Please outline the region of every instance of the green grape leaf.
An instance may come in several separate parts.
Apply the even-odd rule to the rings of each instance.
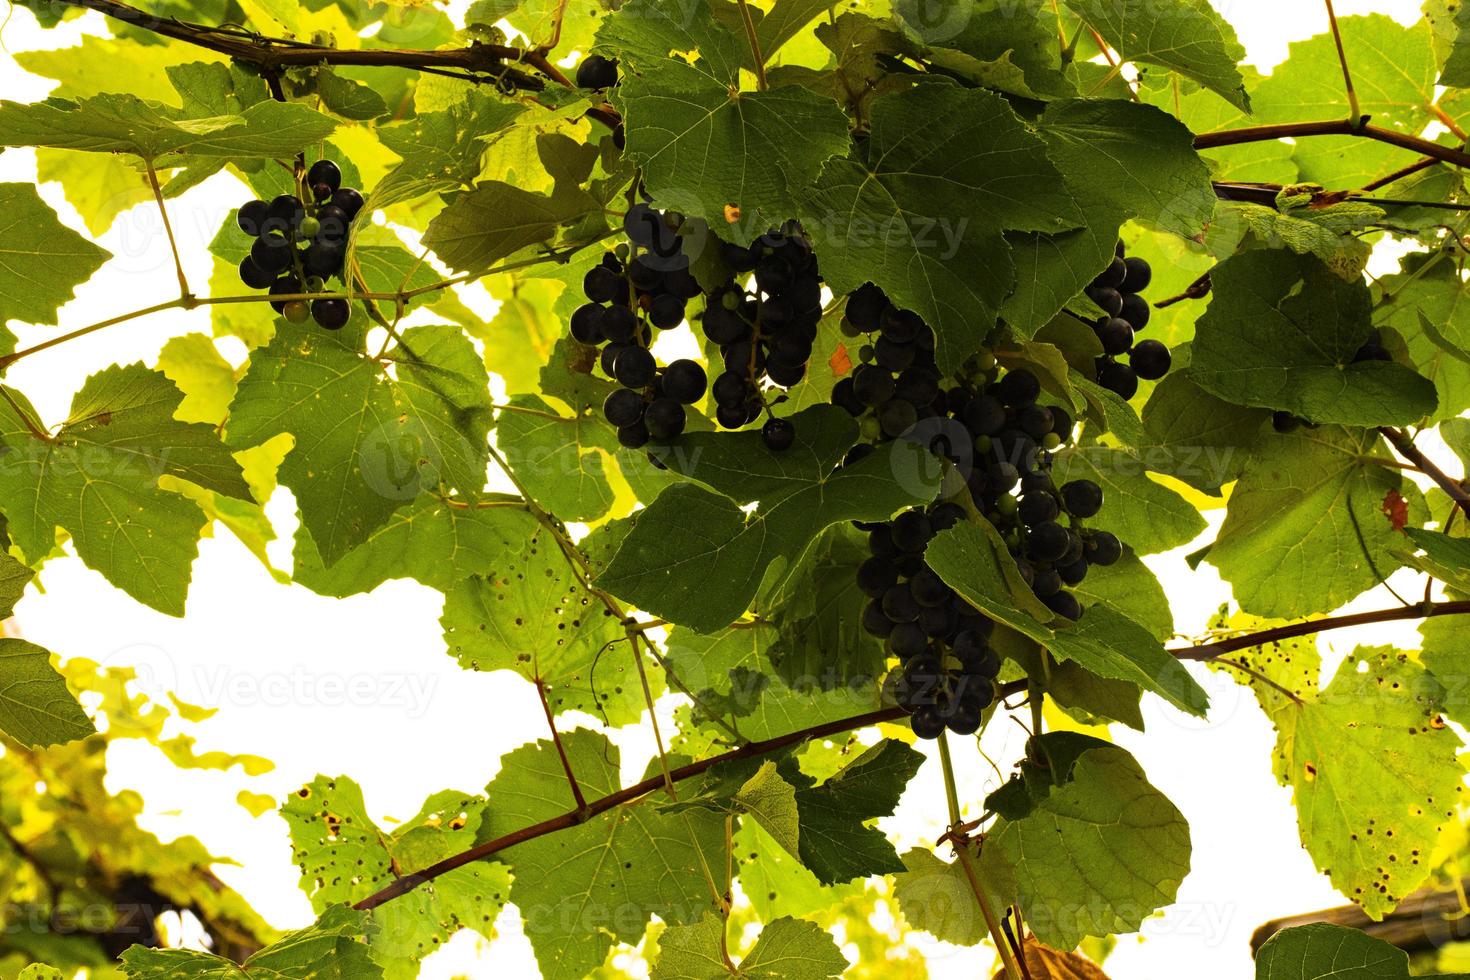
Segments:
[[[1255,980],[1411,980],[1409,954],[1394,945],[1366,934],[1362,930],[1323,922],[1283,929],[1275,933],[1261,946],[1256,955]],[[1467,975],[1418,974],[1426,980],[1466,980]]]
[[[726,955],[725,920],[712,913],[695,924],[669,927],[659,939],[660,955],[650,974],[651,980],[725,980],[732,977],[754,980],[827,980],[841,976],[850,964],[830,934],[816,923],[785,917],[770,922],[763,927],[753,948],[737,965],[732,966]]]
[[[1237,65],[1245,55],[1230,24],[1205,0],[1066,0],[1066,5],[1101,34],[1124,60],[1157,65],[1195,80],[1243,110],[1250,110],[1252,103]]]
[[[381,95],[369,85],[345,77],[327,69],[319,69],[316,75],[317,91],[323,106],[332,112],[349,119],[361,121],[374,119],[386,113],[388,108]]]
[[[1190,370],[1193,380],[1206,391],[1234,403],[1288,411],[1314,422],[1359,426],[1412,423],[1435,411],[1437,399],[1433,383],[1401,364],[1374,360],[1353,364],[1353,357],[1373,332],[1368,288],[1360,282],[1345,283],[1316,257],[1261,250],[1235,255],[1212,270],[1213,300],[1197,323]]]
[[[0,212],[6,216],[0,224],[0,235],[4,236],[4,248],[0,250],[0,330],[9,319],[40,324],[57,324],[56,310],[73,297],[75,287],[88,279],[111,255],[60,222],[55,213],[38,195],[34,186],[20,183],[0,183]],[[13,349],[13,337],[7,341]]]
[[[926,561],[951,587],[979,610],[1048,649],[1059,660],[1075,661],[1079,666],[1102,677],[1136,684],[1161,696],[1180,709],[1198,715],[1204,715],[1209,698],[1180,663],[1166,652],[1148,630],[1101,603],[1088,608],[1079,622],[1054,626],[1043,625],[1017,600],[1024,585],[1004,544],[991,528],[972,522],[964,522],[934,537],[926,551]]]
[[[14,608],[35,575],[35,571],[7,553],[0,553],[0,620],[6,619],[14,614]]]
[[[299,103],[261,102],[237,114],[192,119],[180,110],[125,94],[104,94],[76,101],[53,98],[29,105],[0,100],[0,146],[30,146],[134,154],[150,161],[175,155],[237,159],[289,157],[306,146],[326,138],[336,128],[332,119]]]
[[[1323,428],[1288,434],[1269,432],[1262,437],[1230,497],[1226,518],[1206,558],[1231,585],[1241,608],[1256,615],[1292,618],[1338,608],[1400,567],[1396,552],[1402,541],[1381,509],[1390,491],[1417,498],[1417,491],[1393,469],[1375,431]]]
[[[11,539],[31,561],[39,561],[55,548],[55,527],[68,531],[82,560],[137,600],[170,615],[183,615],[192,562],[206,518],[193,501],[159,487],[161,477],[171,476],[240,500],[252,500],[238,463],[231,457],[212,426],[173,419],[183,396],[164,375],[138,364],[110,367],[90,377],[73,400],[69,419],[51,435],[21,394],[8,388],[0,414],[0,438],[9,454],[8,465],[0,470],[0,506],[8,519]]]
[[[340,597],[369,592],[389,579],[410,578],[445,593],[473,575],[487,573],[506,557],[518,554],[537,527],[535,519],[517,500],[499,500],[488,496],[473,504],[424,495],[394,513],[362,543],[329,568],[323,566],[316,546],[303,522],[297,529],[293,580],[322,595]]]
[[[472,845],[480,828],[484,799],[448,789],[430,796],[416,816],[399,824],[391,834],[379,828],[367,812],[360,787],[348,777],[318,777],[288,797],[279,810],[289,829],[295,861],[301,869],[300,885],[320,913],[361,900],[400,877],[411,874]],[[509,875],[503,865],[477,862],[431,879],[407,894],[373,910],[367,934],[371,955],[389,980],[408,980],[418,975],[418,963],[464,927],[486,933],[510,891]]]
[[[865,148],[829,162],[801,208],[805,226],[816,237],[824,277],[836,293],[849,292],[868,280],[879,284],[895,304],[918,312],[935,331],[940,368],[953,371],[976,349],[993,324],[993,315],[1014,284],[1014,272],[1003,230],[1057,233],[1083,225],[1083,218],[1041,142],[998,94],[928,83],[872,101],[871,132]]]
[[[553,535],[540,527],[518,548],[508,548],[496,556],[492,567],[449,590],[441,622],[449,653],[466,669],[489,671],[507,669],[543,686],[552,711],[580,710],[615,725],[636,721],[644,707],[643,694],[622,625],[614,615],[579,583]]]
[[[1066,779],[1033,800],[1033,806],[1024,816],[1002,817],[988,834],[980,857],[986,877],[1000,893],[1016,895],[1031,929],[1044,943],[1071,950],[1085,937],[1135,931],[1152,912],[1173,902],[1190,863],[1190,833],[1182,813],[1148,781],[1135,759],[1122,748],[1098,743],[1077,755]]]
[[[747,609],[768,569],[779,560],[790,565],[822,529],[845,520],[884,520],[902,508],[931,500],[938,489],[938,474],[925,467],[921,447],[900,442],[851,466],[837,465],[857,438],[857,424],[843,409],[819,405],[792,416],[798,439],[789,451],[775,455],[765,448],[759,431],[686,434],[662,459],[672,470],[698,483],[672,485],[640,513],[612,560],[598,576],[597,585],[651,613],[707,633],[731,623]],[[720,589],[709,589],[708,581],[721,581]]]
[[[1089,526],[1112,532],[1140,554],[1149,554],[1167,550],[1188,543],[1206,528],[1206,522],[1193,505],[1172,490],[1149,478],[1144,463],[1128,451],[1095,446],[1066,449],[1054,455],[1054,480],[1058,486],[1079,479],[1091,480],[1103,489],[1104,508],[1089,522]]]
[[[975,946],[988,935],[988,929],[963,867],[959,861],[946,862],[927,849],[915,848],[901,856],[906,869],[894,875],[894,897],[909,924],[930,933],[939,940],[961,946]]]
[[[1268,247],[1284,246],[1299,254],[1314,254],[1345,281],[1356,282],[1362,275],[1372,251],[1371,245],[1356,235],[1371,226],[1385,222],[1386,211],[1373,205],[1357,201],[1345,201],[1326,206],[1315,204],[1293,205],[1284,191],[1279,197],[1277,208],[1246,202],[1232,202],[1223,206],[1217,216],[1214,232],[1223,235],[1222,230],[1236,223],[1241,236],[1247,235]]]
[[[1399,555],[1405,564],[1418,568],[1454,589],[1464,592],[1470,592],[1470,540],[1450,536],[1444,533],[1409,527],[1405,527],[1404,532],[1413,546],[1399,550]],[[1422,551],[1422,555],[1416,553],[1415,549]]]
[[[459,194],[429,223],[422,242],[454,270],[483,272],[499,261],[523,249],[552,238],[560,224],[580,214],[585,209],[568,207],[566,202],[555,197],[531,192],[502,181],[482,181],[472,190]]]
[[[604,420],[584,412],[570,417],[560,415],[547,402],[536,396],[516,396],[509,400],[509,407],[500,411],[496,426],[496,444],[518,480],[539,504],[566,521],[593,521],[606,515],[613,503],[615,493],[609,483],[610,455],[618,446]]]
[[[42,746],[60,744],[95,734],[95,727],[69,690],[65,680],[51,664],[51,652],[21,639],[0,637],[0,731],[25,746]]]
[[[1086,220],[1083,228],[1058,234],[1013,232],[1008,236],[1016,263],[1016,288],[1001,310],[1008,323],[1027,335],[1034,334],[1097,276],[1114,258],[1120,225],[1130,218],[1140,218],[1187,237],[1201,234],[1216,208],[1208,167],[1193,149],[1193,135],[1179,122],[1159,109],[1126,101],[1073,99],[1050,102],[1041,118],[1038,132],[1046,144],[1048,157],[1065,178],[1067,191]]]
[[[798,213],[795,190],[813,182],[827,159],[846,151],[849,144],[847,119],[837,102],[795,85],[758,92],[740,92],[742,39],[719,24],[707,4],[684,5],[671,0],[633,0],[608,19],[598,32],[596,48],[620,59],[621,82],[610,94],[626,125],[626,160],[641,168],[648,191],[663,205],[702,219],[744,244]],[[725,210],[738,207],[739,223],[730,224]]]
[[[510,898],[521,908],[537,911],[525,919],[525,928],[543,975],[550,980],[578,980],[603,962],[614,941],[636,943],[654,913],[672,926],[697,923],[715,907],[702,868],[719,869],[725,866],[723,818],[697,810],[665,815],[649,799],[622,805],[557,834],[521,843],[499,853],[514,875]],[[571,811],[576,807],[557,750],[545,739],[516,749],[502,758],[500,770],[485,791],[490,801],[479,836],[486,841]],[[581,728],[560,735],[568,763],[588,800],[619,790],[619,751],[605,736]]]
[[[279,980],[286,977],[311,977],[323,980],[377,980],[385,975],[382,967],[373,961],[368,946],[361,941],[367,915],[342,906],[334,906],[325,910],[319,920],[311,926],[285,934],[275,942],[256,952],[242,964],[210,953],[183,949],[157,949],[135,944],[122,953],[121,960],[123,971],[130,980]]]
[[[1337,18],[1337,26],[1348,57],[1360,112],[1372,118],[1373,124],[1402,133],[1419,135],[1434,120],[1435,86],[1438,69],[1431,42],[1431,29],[1424,20],[1406,28],[1383,12]],[[1336,40],[1323,21],[1322,34],[1290,44],[1290,56],[1257,85],[1252,95],[1257,125],[1318,120],[1348,113]],[[1294,154],[1301,179],[1333,189],[1359,187],[1400,167],[1402,151],[1379,142],[1347,136],[1328,136],[1296,141]]]
[[[1031,98],[1075,95],[1076,90],[1062,72],[1061,56],[1051,13],[1038,6],[1017,6],[1002,0],[939,0],[927,4],[918,0],[901,0],[894,4],[894,14],[912,39],[924,46],[933,62],[960,72],[988,86]],[[1005,65],[1021,77],[1003,85],[997,76],[985,77]]]
[[[1456,263],[1443,253],[1417,253],[1405,256],[1399,273],[1382,277],[1374,319],[1403,338],[1415,369],[1435,383],[1439,401],[1434,420],[1451,420],[1470,407],[1470,287],[1459,274]]]
[[[369,206],[377,209],[430,194],[459,190],[473,185],[481,173],[481,157],[486,147],[485,138],[504,130],[525,111],[525,106],[471,91],[464,99],[436,112],[422,113],[410,120],[381,127],[377,132],[382,143],[402,159],[373,189]]]
[[[294,492],[304,521],[328,568],[365,541],[420,492],[446,484],[473,498],[485,484],[490,406],[487,376],[478,354],[457,327],[429,326],[408,329],[380,362],[348,344],[352,338],[329,334],[311,325],[297,326],[282,321],[268,347],[254,352],[233,404],[225,439],[238,449],[257,445],[285,431],[295,437],[295,446],[280,467],[281,482]]]
[[[1294,702],[1280,700],[1271,717],[1278,730],[1276,772],[1293,791],[1302,841],[1315,863],[1342,892],[1376,920],[1392,910],[1428,877],[1434,867],[1430,857],[1444,824],[1453,819],[1464,770],[1456,755],[1462,742],[1439,718],[1445,692],[1436,679],[1404,654],[1388,648],[1360,648],[1343,662],[1329,685],[1319,692],[1315,688]]]
[[[891,815],[904,789],[923,763],[923,756],[900,740],[886,739],[868,749],[821,785],[797,790],[796,801],[800,816],[799,844],[801,861],[824,884],[838,884],[858,877],[902,871],[904,867],[889,839],[880,831],[866,824],[874,818]]]
[[[1249,451],[1271,413],[1268,409],[1241,406],[1214,396],[1195,383],[1191,369],[1176,370],[1159,382],[1141,411],[1145,442],[1140,454],[1154,470],[1167,474],[1205,492],[1218,494],[1223,486],[1237,479],[1249,458]]]
[[[848,682],[825,690],[820,677],[803,677],[787,683],[772,661],[773,652],[779,648],[779,635],[774,625],[764,624],[731,628],[711,634],[699,634],[681,627],[670,632],[665,659],[680,689],[694,692],[700,699],[701,710],[711,712],[746,739],[773,738],[812,725],[848,717],[879,708],[878,674],[856,675]]]

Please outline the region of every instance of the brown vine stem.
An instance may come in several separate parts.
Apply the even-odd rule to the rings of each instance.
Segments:
[[[156,203],[158,207],[174,263],[180,289],[180,299],[187,305],[192,299],[191,293],[182,264],[175,238],[152,160],[145,160],[148,179]]]
[[[1356,126],[1350,119],[1275,124],[1218,131],[1197,135],[1193,145],[1198,151],[1236,145],[1290,138],[1339,135],[1366,138],[1414,151],[1431,158],[1462,167],[1470,167],[1470,152],[1436,143],[1423,138],[1372,125],[1365,121]]]
[[[1462,483],[1452,478],[1441,469],[1421,451],[1404,431],[1390,427],[1381,427],[1379,431],[1397,452],[1430,478],[1470,517],[1470,494]]]
[[[1439,164],[1439,160],[1429,157],[1424,157],[1418,161],[1377,179],[1365,185],[1361,190],[1365,193],[1370,193],[1401,180],[1417,174]]]
[[[476,43],[464,48],[438,50],[366,49],[346,50],[206,26],[160,17],[116,0],[59,0],[62,4],[90,9],[143,30],[219,53],[268,70],[299,66],[334,65],[397,67],[434,71],[454,70],[509,79],[518,89],[539,90],[545,83],[509,66],[514,63],[525,63],[540,70],[546,59],[531,58],[531,53],[514,47]]]
[[[1325,0],[1326,9],[1342,72],[1349,104],[1349,118],[1355,126],[1362,120],[1360,106],[1349,68],[1344,45],[1332,0]]]
[[[1000,928],[999,920],[984,888],[971,849],[973,841],[968,833],[959,830],[964,824],[958,799],[956,782],[946,733],[941,732],[937,744],[950,818],[950,829],[947,835],[960,861],[995,946],[1001,956],[1005,976],[1010,980],[1022,980],[1023,976],[1007,938]]]
[[[753,19],[747,0],[737,0],[742,21],[755,66],[758,86],[759,91],[764,91],[768,88],[764,64],[764,59]]]
[[[553,744],[557,751],[574,800],[579,811],[585,810],[587,806],[585,798],[567,755],[548,700],[544,684],[539,677],[534,681],[552,737]]]
[[[581,824],[593,816],[634,801],[664,787],[664,776],[660,774],[588,803],[584,809],[574,810],[523,828],[454,855],[424,869],[398,879],[353,905],[358,910],[373,909],[450,871],[522,843]],[[1168,650],[1178,660],[1203,661],[1236,651],[1273,642],[1354,626],[1440,616],[1470,614],[1470,599],[1396,608],[1304,621],[1196,645]],[[722,763],[764,756],[811,741],[886,722],[898,721],[906,715],[900,707],[880,709],[811,727],[766,740],[747,743],[734,750],[671,769],[669,776],[675,783],[697,776]],[[1025,682],[1015,682],[999,687],[998,698],[1008,697],[1025,690]]]

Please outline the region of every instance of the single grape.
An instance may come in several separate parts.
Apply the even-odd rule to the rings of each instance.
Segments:
[[[293,195],[285,194],[272,199],[268,206],[268,223],[274,223],[280,225],[284,230],[294,234],[299,228],[306,215],[304,206],[300,200]]]
[[[320,159],[313,163],[306,174],[306,185],[312,189],[318,201],[329,197],[341,187],[343,175],[339,165],[330,159]],[[324,194],[319,188],[323,187],[327,188]]]
[[[1133,348],[1129,358],[1130,366],[1138,377],[1144,380],[1159,380],[1167,374],[1171,365],[1171,354],[1167,346],[1157,340],[1150,339],[1138,342]]]
[[[1033,591],[1038,597],[1045,599],[1062,589],[1063,583],[1060,574],[1053,568],[1042,568],[1035,571],[1031,587]]]
[[[1040,394],[1040,382],[1033,373],[1024,368],[1008,371],[998,384],[997,393],[1001,402],[1009,406],[1016,407],[1034,402]]]
[[[292,265],[293,249],[284,239],[263,236],[255,241],[251,248],[249,258],[261,270],[268,273],[277,274],[285,271]]]
[[[1034,440],[1040,440],[1053,431],[1055,421],[1052,413],[1049,408],[1034,403],[1017,409],[1015,422],[1016,426]]]
[[[637,335],[639,324],[636,315],[627,306],[615,305],[604,308],[599,319],[599,326],[604,337],[611,341],[629,342]]]
[[[1055,613],[1069,620],[1075,621],[1080,619],[1083,613],[1083,609],[1074,595],[1068,591],[1062,590],[1042,599],[1044,603]]]
[[[269,287],[275,278],[275,272],[260,267],[248,254],[239,264],[239,274],[242,282],[248,287],[254,289],[264,289]]]
[[[868,406],[877,406],[887,401],[892,397],[894,389],[894,380],[890,374],[870,365],[865,365],[858,368],[853,375],[853,393],[859,401]]]
[[[643,396],[631,389],[619,388],[609,394],[603,403],[603,413],[608,422],[618,428],[634,424],[644,417],[645,405]]]
[[[894,654],[902,659],[921,657],[926,653],[929,645],[929,637],[916,622],[901,622],[896,624],[888,639]]]
[[[794,425],[787,419],[772,417],[762,427],[762,439],[765,446],[773,452],[783,452],[791,448],[795,441],[796,433]]]
[[[1142,292],[1151,284],[1152,272],[1150,264],[1144,259],[1137,257],[1128,257],[1125,261],[1127,269],[1125,279],[1119,288],[1122,293],[1129,294],[1137,294]]]
[[[1080,479],[1071,481],[1063,485],[1060,490],[1063,503],[1070,515],[1079,519],[1087,519],[1096,515],[1101,509],[1103,502],[1103,493],[1099,485],[1091,480]]]
[[[1044,522],[1033,527],[1027,539],[1027,555],[1035,561],[1049,562],[1061,558],[1066,552],[1069,542],[1066,529],[1059,524],[1054,522]]]
[[[578,307],[570,316],[570,334],[580,343],[595,347],[605,339],[600,326],[603,310],[600,304],[590,302]]]
[[[593,266],[583,277],[583,293],[589,301],[600,303],[610,303],[616,298],[623,280],[615,271],[603,265]]]
[[[1117,289],[1123,283],[1127,273],[1127,267],[1123,259],[1115,256],[1109,267],[1097,276],[1090,285],[1092,289]]]
[[[704,395],[707,385],[707,377],[704,369],[698,362],[688,359],[678,359],[669,364],[665,369],[663,375],[663,394],[682,403],[690,404],[699,400]]]
[[[341,209],[346,215],[349,222],[355,219],[364,206],[364,199],[360,191],[355,188],[340,188],[331,195],[330,204]]]
[[[311,318],[311,305],[304,300],[294,300],[284,303],[282,314],[289,322],[299,324]]]
[[[633,449],[640,448],[648,443],[651,436],[648,428],[641,419],[637,422],[618,428],[617,435],[619,443],[625,447]]]
[[[989,395],[979,395],[969,400],[960,414],[960,419],[968,430],[974,435],[994,436],[1000,433],[1006,424],[1006,410],[1000,400]]]
[[[865,560],[858,568],[856,578],[859,589],[870,598],[878,598],[890,587],[896,584],[896,572],[891,563],[881,558],[874,557]]]
[[[1058,572],[1063,582],[1068,586],[1077,586],[1085,579],[1091,565],[1084,557],[1075,561],[1059,567]]]
[[[929,740],[936,739],[945,732],[946,724],[936,708],[928,705],[916,708],[910,718],[912,729],[917,737]]]
[[[967,736],[975,734],[982,724],[983,712],[974,702],[967,699],[952,699],[940,714],[947,728],[952,732],[961,736]]]
[[[1022,522],[1029,527],[1055,520],[1059,513],[1059,508],[1056,500],[1050,493],[1027,493],[1020,500],[1017,513]]]
[[[891,524],[891,532],[894,545],[901,551],[912,553],[921,553],[933,535],[933,529],[928,517],[920,511],[911,510],[898,515]]]
[[[605,89],[615,86],[618,82],[618,61],[596,54],[592,54],[584,58],[577,68],[575,79],[577,87],[589,89]]]
[[[644,422],[652,438],[662,442],[675,438],[684,430],[686,419],[684,406],[677,400],[667,397],[659,397],[652,400],[644,414]],[[621,365],[621,355],[618,363]]]
[[[1105,353],[1111,355],[1120,355],[1128,351],[1133,345],[1133,328],[1127,321],[1117,317],[1113,317],[1100,323],[1097,328],[1096,333]]]
[[[268,291],[273,296],[298,294],[302,292],[302,281],[292,273],[278,277],[271,285]],[[279,314],[284,314],[285,302],[271,301],[270,306]]]
[[[1116,563],[1122,556],[1122,547],[1117,537],[1109,532],[1098,531],[1093,533],[1087,541],[1085,551],[1087,559],[1091,564],[1105,567]]]
[[[892,632],[895,625],[884,612],[879,599],[875,598],[865,606],[862,616],[861,623],[865,632],[880,638],[887,638]]]
[[[1086,293],[1104,313],[1110,317],[1116,317],[1122,313],[1124,300],[1122,293],[1116,289],[1106,288],[1102,289],[1090,289]]]
[[[237,214],[237,223],[240,229],[251,237],[258,237],[265,223],[270,215],[269,205],[263,200],[253,200],[241,206]]]
[[[904,434],[915,425],[918,419],[917,409],[912,403],[900,398],[891,398],[878,409],[877,417],[883,434],[893,439]]]
[[[884,613],[896,624],[914,622],[919,615],[920,607],[914,599],[906,583],[898,583],[885,591],[881,599]]]
[[[651,384],[655,378],[657,365],[653,355],[642,346],[630,345],[618,354],[615,359],[613,375],[619,383],[628,388],[641,389]]]
[[[1139,331],[1145,328],[1151,319],[1151,308],[1149,304],[1141,295],[1131,294],[1124,297],[1122,311],[1118,314],[1121,318],[1129,322],[1135,331]]]
[[[860,332],[869,333],[878,329],[881,317],[889,304],[883,290],[871,283],[866,283],[848,296],[846,308],[846,317]]]
[[[1131,367],[1117,362],[1106,362],[1098,373],[1098,383],[1125,400],[1131,399],[1137,393],[1138,383],[1137,376]]]
[[[324,329],[335,330],[345,326],[350,318],[350,305],[346,299],[338,298],[325,298],[312,301],[310,307],[310,313],[315,322]]]
[[[303,269],[310,275],[325,279],[340,272],[345,258],[345,250],[343,246],[318,242],[308,246],[303,255]]]
[[[685,301],[671,294],[663,294],[653,299],[649,304],[648,315],[649,322],[655,327],[661,329],[670,329],[678,326],[683,322],[685,315]]]

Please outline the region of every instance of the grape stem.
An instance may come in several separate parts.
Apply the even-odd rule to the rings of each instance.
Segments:
[[[982,884],[972,851],[972,839],[962,830],[963,822],[957,791],[956,782],[946,734],[941,731],[937,742],[950,818],[950,829],[947,836],[958,857],[986,923],[993,942],[1001,957],[1007,980],[1024,980],[1009,941],[1000,928],[999,920]]]
[[[174,263],[180,288],[180,303],[186,307],[192,304],[193,298],[183,268],[168,214],[152,160],[148,158],[145,162],[149,183],[159,210]]]
[[[552,737],[553,743],[557,751],[573,797],[579,811],[587,809],[587,804],[562,742],[542,680],[538,677],[534,681]]]
[[[478,43],[462,48],[440,50],[370,49],[347,50],[244,32],[234,32],[157,16],[117,0],[60,0],[61,4],[91,9],[134,27],[223,54],[239,61],[258,66],[268,78],[271,72],[295,66],[340,65],[407,68],[443,74],[447,68],[470,74],[459,76],[478,82],[481,76],[491,76],[521,90],[540,91],[546,83],[509,65],[523,62],[554,80],[561,74],[542,55],[510,46]]]
[[[1429,477],[1470,517],[1470,496],[1462,482],[1455,480],[1443,471],[1418,448],[1410,437],[1402,430],[1390,427],[1381,427],[1379,431],[1398,453],[1415,466],[1421,472]]]
[[[1287,138],[1322,136],[1347,136],[1364,138],[1415,151],[1425,156],[1461,167],[1470,167],[1470,152],[1460,149],[1435,143],[1427,139],[1371,125],[1364,116],[1359,122],[1343,119],[1266,125],[1217,131],[1196,136],[1194,146],[1196,150],[1205,150],[1249,143],[1266,142]]]
[[[1364,120],[1349,68],[1344,46],[1332,0],[1325,0],[1328,17],[1344,79],[1346,93],[1349,103],[1349,121],[1355,126]]]
[[[601,813],[638,800],[665,787],[665,776],[660,774],[587,803],[586,808],[576,809],[512,832],[446,858],[426,868],[397,879],[353,905],[358,910],[374,909],[448,872],[539,837],[576,826]],[[1347,627],[1438,616],[1470,614],[1470,601],[1450,601],[1309,620],[1169,650],[1173,657],[1187,661],[1207,661],[1233,652],[1279,641]],[[709,757],[669,770],[668,779],[675,783],[697,776],[722,763],[761,757],[815,740],[907,717],[902,708],[888,707],[829,722],[769,739],[747,743],[731,751]],[[1003,698],[1024,690],[1025,681],[1002,685],[998,695]]]

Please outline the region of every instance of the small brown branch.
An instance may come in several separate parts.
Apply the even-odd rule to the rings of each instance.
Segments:
[[[1360,106],[1349,68],[1344,46],[1332,0],[1325,0],[1329,21],[1344,79],[1345,87],[1349,103],[1349,119],[1356,126],[1362,119]]]
[[[588,806],[569,760],[556,725],[543,682],[537,677],[535,684],[551,734],[553,743],[557,751],[578,811],[585,811]]]
[[[1158,309],[1164,309],[1183,301],[1201,299],[1208,295],[1212,288],[1211,272],[1207,271],[1197,278],[1180,294],[1158,301],[1153,305]]]
[[[1381,427],[1379,431],[1398,453],[1429,477],[1470,517],[1470,494],[1462,482],[1453,479],[1424,454],[1402,430],[1390,427]]]
[[[764,64],[764,57],[761,50],[757,33],[747,0],[737,0],[739,10],[757,75],[758,89],[764,92],[767,88],[767,81]]]
[[[180,255],[152,160],[145,160],[149,183],[160,214],[175,267],[179,285],[181,302],[187,306],[191,302],[192,295],[182,265]]]
[[[1365,193],[1369,193],[1377,190],[1436,166],[1441,162],[1433,157],[1424,157],[1418,161],[1377,179],[1365,185],[1361,190]]]
[[[398,879],[353,905],[358,910],[373,909],[450,871],[541,836],[578,825],[596,815],[637,800],[666,786],[662,773],[588,803],[585,807],[550,818],[451,856],[416,873]],[[1168,651],[1175,658],[1187,661],[1203,661],[1255,646],[1347,627],[1438,616],[1470,614],[1470,600],[1427,604],[1406,609],[1401,607],[1300,622]],[[675,783],[695,777],[722,763],[761,757],[817,739],[907,717],[903,709],[893,706],[830,722],[750,744],[670,770],[669,779]],[[996,695],[1002,699],[1026,690],[1024,680],[1000,686]]]
[[[1460,600],[1385,609],[1298,622],[1188,647],[1169,649],[1170,653],[1177,659],[1185,661],[1207,661],[1238,651],[1277,642],[1345,628],[1389,622],[1430,618],[1447,615],[1470,615],[1470,600]]]
[[[510,66],[518,62],[535,65],[524,50],[510,46],[475,43],[463,48],[439,50],[363,49],[347,50],[193,24],[172,18],[160,17],[116,0],[59,0],[63,4],[91,9],[143,30],[210,50],[259,67],[269,76],[269,71],[298,66],[341,65],[441,70],[450,69],[507,80],[517,88],[535,91],[545,87],[542,81]]]
[[[1299,706],[1304,706],[1304,702],[1295,694],[1279,683],[1241,662],[1227,657],[1217,657],[1212,661],[1231,667],[1272,688]]]
[[[1426,139],[1371,125],[1365,120],[1357,125],[1345,119],[1267,125],[1219,131],[1197,135],[1194,144],[1197,151],[1288,138],[1322,136],[1352,136],[1370,139],[1417,152],[1425,156],[1461,167],[1470,167],[1470,154],[1464,150],[1442,145]]]

